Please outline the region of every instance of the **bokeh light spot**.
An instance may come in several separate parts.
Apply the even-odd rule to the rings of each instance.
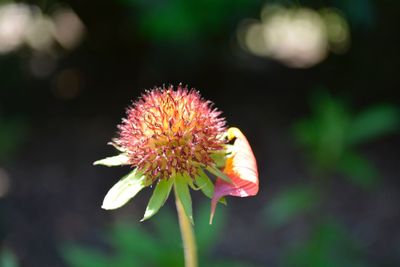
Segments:
[[[77,15],[72,9],[66,8],[61,8],[55,12],[53,16],[54,23],[56,28],[55,35],[56,39],[62,47],[69,50],[77,47],[80,43],[85,33],[85,26]]]
[[[350,35],[346,19],[333,9],[326,9],[320,12],[312,9],[303,7],[287,8],[275,5],[266,5],[261,12],[261,20],[244,20],[239,26],[237,32],[237,36],[240,46],[252,54],[258,56],[271,58],[277,60],[290,67],[299,68],[308,68],[324,60],[327,56],[330,50],[338,53],[345,52],[348,47]]]

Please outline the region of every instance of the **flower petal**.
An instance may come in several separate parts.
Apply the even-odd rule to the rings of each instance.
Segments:
[[[228,195],[242,197],[253,196],[257,194],[259,187],[258,174],[256,160],[251,148],[246,138],[238,128],[229,128],[227,132],[227,136],[230,141],[235,140],[231,148],[231,155],[227,158],[223,172],[227,176],[233,181],[229,183],[220,178],[217,178],[211,205],[211,211],[210,224],[214,215],[217,202],[222,197]]]

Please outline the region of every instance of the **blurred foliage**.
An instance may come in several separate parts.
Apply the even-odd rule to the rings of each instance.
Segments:
[[[336,219],[331,219],[323,222],[316,226],[309,240],[299,242],[289,249],[289,252],[285,255],[284,266],[301,267],[363,267],[372,266],[365,262],[363,253],[359,246],[349,235],[344,227],[334,221]]]
[[[378,174],[372,164],[355,150],[356,146],[365,143],[392,133],[399,129],[400,116],[398,108],[390,105],[379,105],[370,107],[356,114],[352,113],[343,100],[333,98],[326,92],[320,92],[312,98],[311,105],[313,114],[311,117],[302,119],[296,123],[294,131],[298,144],[304,147],[312,163],[312,169],[317,172],[317,176],[325,176],[331,172],[338,171],[342,173],[352,182],[365,188],[369,188],[375,184]]]
[[[230,22],[234,21],[246,14],[253,8],[258,7],[261,1],[231,0],[218,0],[220,1],[206,0],[189,1],[179,0],[170,0],[164,1],[158,0],[154,1],[136,0],[119,0],[136,10],[138,18],[139,29],[142,34],[157,41],[175,40],[179,41],[186,40],[192,40],[197,38],[204,34],[214,34],[219,32],[228,26]]]
[[[369,107],[357,113],[353,113],[346,102],[338,98],[334,98],[325,91],[320,91],[311,97],[311,109],[312,113],[309,117],[301,119],[295,124],[294,133],[296,140],[310,160],[309,165],[311,177],[305,185],[297,186],[290,186],[278,193],[269,201],[264,210],[264,218],[269,226],[276,227],[288,226],[299,217],[306,218],[309,229],[309,235],[299,240],[293,239],[284,247],[281,262],[282,266],[301,267],[309,266],[318,267],[363,267],[370,266],[366,261],[366,253],[358,243],[338,221],[337,217],[331,217],[327,208],[327,200],[331,198],[330,181],[335,173],[340,173],[352,183],[363,188],[373,189],[379,175],[372,163],[355,150],[358,146],[393,133],[399,129],[400,123],[400,113],[397,107],[390,105],[377,105]]]
[[[335,6],[343,11],[347,16],[351,22],[352,26],[365,29],[371,28],[375,24],[376,16],[375,11],[376,13],[375,1],[371,0],[335,0]]]
[[[320,197],[318,192],[314,188],[307,186],[293,186],[281,192],[274,198],[270,200],[265,211],[265,217],[270,226],[277,227],[285,224],[289,222],[299,215],[307,214],[315,210],[316,206]]]
[[[156,219],[151,221],[152,231],[143,229],[143,225],[139,225],[125,222],[117,222],[110,231],[105,234],[105,239],[112,249],[111,253],[97,249],[87,247],[76,244],[71,244],[63,246],[62,251],[62,255],[70,267],[100,267],[113,266],[117,267],[152,266],[168,266],[175,267],[184,266],[182,244],[177,219],[171,214],[165,211],[162,211],[158,214]],[[248,267],[253,265],[235,262],[211,260],[210,255],[211,250],[214,246],[225,223],[225,215],[221,210],[213,225],[208,225],[209,215],[209,206],[203,206],[200,210],[194,229],[196,233],[198,248],[200,266],[223,266]]]
[[[18,267],[18,264],[16,258],[10,249],[4,248],[0,251],[0,267]]]
[[[0,116],[0,160],[5,160],[10,158],[14,154],[21,144],[26,134],[27,127],[26,122],[22,119],[17,118],[9,119],[5,119]]]

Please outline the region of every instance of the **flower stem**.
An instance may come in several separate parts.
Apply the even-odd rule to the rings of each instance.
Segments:
[[[185,212],[182,204],[175,190],[175,199],[177,210],[178,215],[181,234],[184,249],[185,267],[198,267],[197,258],[197,251],[195,238],[193,229],[191,224]]]

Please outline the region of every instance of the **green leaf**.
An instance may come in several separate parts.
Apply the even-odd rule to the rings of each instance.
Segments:
[[[355,153],[347,152],[342,158],[338,165],[338,169],[345,174],[348,179],[353,183],[364,188],[365,189],[369,189],[373,187],[378,181],[379,174],[370,161]]]
[[[192,204],[191,197],[188,186],[186,181],[182,176],[182,175],[178,173],[175,178],[175,183],[174,183],[177,196],[181,202],[185,211],[186,214],[192,224],[194,224],[193,220],[192,209]]]
[[[135,169],[130,173],[124,177],[111,188],[106,195],[102,205],[102,208],[107,210],[116,209],[122,206],[128,202],[132,198],[141,190],[148,185],[146,182],[146,177]]]
[[[214,191],[214,185],[210,179],[204,171],[200,168],[198,170],[198,174],[195,178],[195,181],[197,185],[205,195],[211,199],[213,197]],[[225,205],[227,204],[225,198],[221,198],[219,201],[219,202],[224,204]]]
[[[396,107],[388,105],[382,105],[378,106],[372,107],[362,112],[356,116],[351,125],[351,128],[349,132],[348,142],[351,144],[357,144],[368,141],[373,139],[395,131],[399,128],[399,124],[400,120],[399,111]]]
[[[111,157],[108,157],[94,162],[93,165],[102,165],[110,167],[115,166],[125,165],[129,165],[129,157],[125,154],[119,154],[119,155]]]
[[[265,215],[268,223],[269,223],[273,226],[279,226],[288,222],[297,216],[305,213],[311,210],[315,207],[319,200],[319,196],[313,188],[305,186],[294,186],[294,187],[287,189],[276,196],[272,199],[266,209],[266,213]]]
[[[200,188],[195,185],[194,182],[193,178],[188,174],[186,173],[181,176],[186,180],[186,181],[190,187],[192,189],[196,191],[200,190]]]
[[[216,167],[214,166],[207,166],[206,169],[207,170],[214,175],[229,183],[232,183],[232,181],[229,177]]]
[[[168,179],[164,179],[160,180],[154,190],[147,207],[143,218],[141,221],[147,220],[148,219],[157,213],[159,210],[164,204],[170,193],[174,180],[172,177]]]
[[[211,180],[210,179],[204,172],[201,168],[198,168],[198,174],[195,178],[195,181],[197,185],[201,190],[207,197],[212,198],[212,197],[214,193],[214,186]]]

